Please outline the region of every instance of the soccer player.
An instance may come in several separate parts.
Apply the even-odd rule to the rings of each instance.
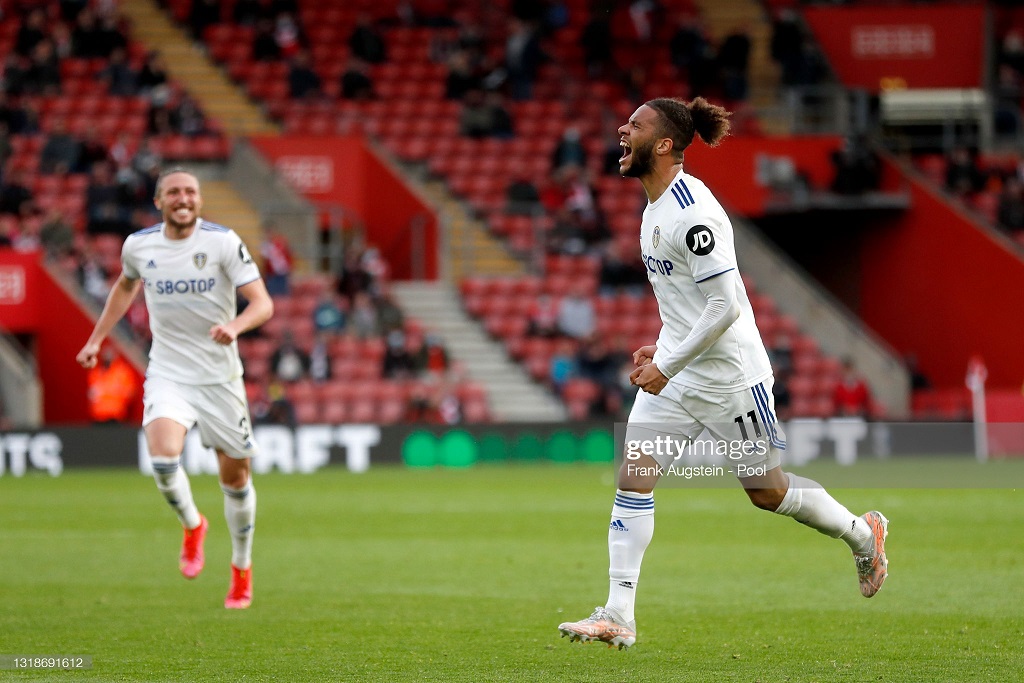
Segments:
[[[619,472],[608,537],[610,590],[608,600],[587,619],[559,624],[559,631],[574,641],[601,641],[622,649],[636,643],[635,596],[643,555],[652,538],[654,526],[654,487],[678,452],[656,446],[667,437],[692,441],[706,428],[720,442],[744,444],[728,454],[740,482],[754,506],[783,515],[846,543],[853,552],[862,595],[872,597],[888,575],[884,545],[888,520],[877,511],[856,517],[814,481],[783,472],[780,463],[786,440],[774,414],[772,372],[736,262],[730,218],[703,182],[683,170],[683,153],[697,134],[708,146],[716,146],[729,131],[729,112],[698,97],[690,102],[668,98],[653,99],[642,105],[618,131],[623,152],[619,162],[621,176],[639,178],[649,199],[641,223],[640,245],[647,273],[658,302],[663,325],[656,344],[636,350],[631,382],[640,388],[626,427],[627,453]],[[631,449],[646,442],[652,447]]]
[[[232,542],[231,581],[224,607],[231,609],[246,609],[252,601],[251,555],[257,497],[251,481],[251,457],[256,454],[236,337],[270,319],[274,307],[256,265],[236,232],[199,218],[203,202],[197,177],[177,167],[160,175],[154,201],[164,221],[128,236],[122,248],[122,271],[110,292],[94,330],[76,358],[84,368],[94,367],[104,339],[126,312],[140,289],[144,289],[153,339],[144,387],[143,424],[158,489],[175,511],[185,531],[179,566],[186,579],[194,579],[204,567],[204,540],[209,522],[196,508],[188,478],[179,461],[188,429],[197,424],[203,444],[215,449],[219,463],[219,477],[224,496],[224,510]],[[250,302],[236,317],[236,289]]]

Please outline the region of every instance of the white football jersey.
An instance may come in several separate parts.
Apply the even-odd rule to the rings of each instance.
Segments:
[[[752,309],[737,267],[732,226],[727,214],[703,182],[681,170],[661,197],[647,205],[643,214],[640,240],[642,257],[657,300],[663,325],[658,339],[655,363],[680,345],[688,335],[706,307],[706,300],[696,283],[729,271],[736,271],[736,297],[741,309],[740,316],[713,345],[672,378],[673,382],[708,391],[726,393],[750,388],[772,375],[770,362],[754,320]]]
[[[221,346],[210,338],[209,331],[214,325],[227,323],[236,316],[236,288],[260,278],[260,274],[243,242],[235,232],[225,227],[199,219],[191,235],[184,240],[171,240],[165,236],[163,223],[135,232],[126,239],[122,248],[122,266],[124,275],[131,280],[142,278],[153,340],[146,376],[163,377],[184,384],[218,384],[231,381],[243,375],[236,343]]]

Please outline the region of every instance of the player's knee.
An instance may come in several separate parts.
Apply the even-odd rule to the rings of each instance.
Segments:
[[[747,489],[746,492],[752,504],[759,508],[773,513],[781,504],[786,494],[786,490],[771,488],[761,488],[759,489]]]

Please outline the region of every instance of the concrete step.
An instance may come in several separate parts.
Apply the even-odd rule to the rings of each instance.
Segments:
[[[565,419],[565,409],[560,400],[543,387],[534,382],[523,369],[508,358],[501,344],[490,339],[475,321],[470,320],[463,310],[454,287],[443,282],[417,283],[396,283],[392,291],[403,309],[416,312],[429,328],[442,335],[451,358],[464,366],[471,378],[487,389],[491,410],[496,419],[504,421],[556,421]]]

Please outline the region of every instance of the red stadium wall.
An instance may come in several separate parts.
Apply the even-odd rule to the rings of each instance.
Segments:
[[[963,386],[968,360],[976,354],[982,357],[989,371],[988,385],[1019,390],[1024,380],[1024,354],[1020,353],[1024,332],[1024,318],[1019,309],[1019,298],[1024,289],[1024,261],[1011,247],[975,225],[920,182],[911,179],[912,207],[897,217],[881,220],[874,230],[864,231],[861,243],[860,317],[902,353],[915,352],[923,370],[939,386]]]
[[[378,247],[391,267],[393,279],[401,280],[416,277],[418,267],[423,278],[436,279],[438,275],[438,228],[436,215],[376,155],[360,138],[334,138],[291,136],[283,137],[265,137],[251,137],[251,142],[267,157],[291,184],[313,202],[322,205],[339,205],[354,213],[365,226],[367,240]],[[418,245],[413,231],[416,224],[422,225],[422,244]]]
[[[43,413],[46,424],[69,424],[89,422],[86,371],[75,362],[75,356],[91,332],[94,324],[90,317],[39,264],[38,254],[24,254],[0,249],[0,327],[7,331],[32,335],[40,380],[43,386]],[[13,297],[3,295],[5,290],[9,293],[18,269],[25,275],[24,296],[16,303]],[[136,422],[141,420],[142,407],[140,395],[130,420]],[[136,370],[140,387],[143,375]]]
[[[875,4],[849,7],[805,7],[804,16],[831,64],[845,85],[875,92],[888,87],[927,88],[976,88],[982,85],[984,62],[985,8],[980,4],[950,3],[929,4],[925,6],[879,6]]]

